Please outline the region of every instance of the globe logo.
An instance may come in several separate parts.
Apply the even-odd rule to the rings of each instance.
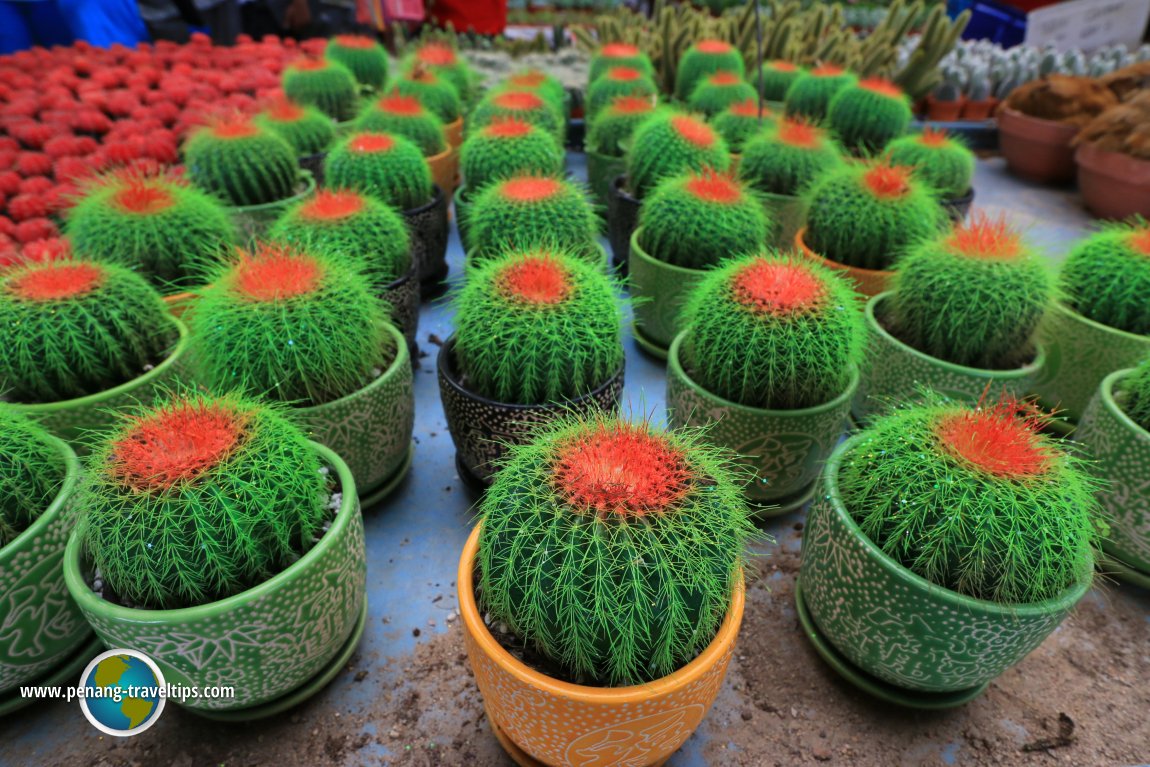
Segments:
[[[90,723],[105,734],[120,737],[134,736],[144,731],[157,722],[166,702],[166,696],[162,692],[166,685],[163,674],[151,659],[139,652],[127,649],[115,649],[103,653],[90,662],[80,679],[81,695],[79,701],[81,709]]]

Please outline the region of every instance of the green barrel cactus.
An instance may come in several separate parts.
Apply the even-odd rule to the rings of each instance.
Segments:
[[[1150,357],[1138,365],[1131,376],[1124,383],[1125,400],[1122,404],[1123,411],[1139,426],[1150,433]]]
[[[51,435],[39,424],[5,405],[0,403],[0,548],[6,546],[35,521],[56,497],[64,480],[65,470],[60,454],[51,441]]]
[[[448,147],[443,122],[413,97],[394,94],[388,94],[369,104],[355,122],[355,129],[360,132],[375,133],[388,133],[404,137],[416,144],[424,155],[430,157],[446,151]]]
[[[592,55],[589,72],[589,82],[593,82],[605,73],[608,69],[618,66],[624,66],[638,69],[652,78],[656,72],[649,57],[636,46],[624,43],[605,43]]]
[[[653,100],[639,97],[620,97],[613,100],[597,114],[594,120],[589,121],[586,137],[587,150],[612,157],[624,157],[624,143],[629,143],[632,136],[639,125],[654,113],[656,108]]]
[[[471,133],[460,148],[460,166],[464,180],[470,190],[478,191],[491,182],[519,175],[534,175],[557,176],[562,173],[565,157],[564,151],[553,135],[530,123],[512,118],[495,121]]]
[[[722,71],[731,72],[741,78],[745,77],[745,64],[739,50],[725,41],[714,39],[704,39],[694,44],[684,52],[678,63],[675,75],[674,96],[682,101],[688,100],[697,85],[709,75]]]
[[[416,67],[393,82],[393,89],[400,95],[416,98],[445,124],[453,122],[461,117],[462,103],[459,92],[447,79],[428,69]]]
[[[773,117],[765,104],[761,108],[757,99],[751,98],[731,105],[712,119],[712,125],[723,138],[732,152],[741,154],[747,141],[765,130],[773,121]]]
[[[552,109],[561,114],[566,114],[568,95],[561,81],[540,69],[529,68],[515,72],[503,79],[500,88],[513,91],[525,91],[534,92],[546,101]]]
[[[338,189],[353,189],[370,195],[402,211],[421,207],[433,197],[433,183],[430,168],[416,145],[404,137],[387,133],[354,133],[336,145],[325,158],[324,173],[327,187]]]
[[[789,87],[805,70],[792,62],[784,60],[766,61],[761,66],[755,82],[764,100],[775,102],[783,102]]]
[[[825,119],[831,101],[838,91],[857,82],[857,76],[835,65],[823,65],[801,73],[797,76],[787,90],[784,99],[785,111],[788,116],[799,116],[818,122]]]
[[[253,118],[256,124],[281,137],[291,145],[298,156],[308,156],[324,152],[335,140],[335,129],[331,119],[315,107],[298,104],[285,98],[275,101]]]
[[[353,118],[358,110],[358,90],[355,77],[349,69],[331,60],[301,59],[290,64],[284,71],[282,84],[285,95],[297,103],[314,106],[334,120],[341,121]]]
[[[913,115],[909,99],[897,85],[882,78],[868,78],[838,90],[829,103],[827,113],[828,123],[844,145],[858,152],[870,153],[880,151],[891,141],[905,134],[909,128]]]
[[[670,110],[660,110],[635,129],[626,159],[629,190],[637,197],[642,198],[663,179],[690,171],[709,169],[724,171],[730,167],[730,154],[726,143],[714,129],[701,119]]]
[[[572,182],[561,179],[531,175],[518,175],[486,185],[475,197],[468,212],[468,258],[473,262],[499,254],[510,248],[526,248],[559,242],[580,257],[593,262],[601,261],[602,253],[597,243],[598,220],[583,188]]]
[[[636,68],[618,66],[610,69],[602,76],[591,83],[587,91],[586,112],[589,119],[593,120],[597,114],[615,99],[621,97],[638,97],[654,101],[658,95],[658,90],[653,79]]]
[[[885,157],[889,164],[910,167],[916,176],[936,190],[943,200],[961,197],[971,189],[975,168],[975,154],[959,140],[943,131],[927,127],[920,133],[903,136],[892,141],[886,146]]]
[[[695,86],[690,95],[688,103],[691,110],[700,112],[709,117],[713,117],[737,103],[749,100],[757,100],[757,94],[753,86],[740,75],[729,71],[720,71],[702,78]]]
[[[430,41],[420,45],[403,63],[402,70],[408,72],[417,69],[430,71],[450,84],[456,91],[460,99],[465,102],[470,102],[477,78],[465,59],[459,55],[455,48],[446,43],[438,41]]]
[[[844,163],[842,150],[827,131],[803,120],[781,117],[773,124],[746,141],[739,168],[739,176],[754,188],[765,193],[792,196],[800,194],[806,187],[824,174],[842,168]]]
[[[504,90],[488,95],[479,102],[470,116],[467,125],[469,131],[475,131],[498,120],[511,118],[530,123],[553,135],[562,146],[565,135],[565,121],[561,113],[548,103],[544,97],[537,93],[525,90]]]
[[[236,116],[202,127],[190,135],[184,146],[186,173],[193,184],[235,206],[250,206],[283,200],[294,195],[300,175],[297,163],[297,152],[288,142],[272,131],[261,127],[249,118]]]
[[[1059,283],[1064,303],[1082,316],[1112,328],[1139,335],[1150,335],[1150,304],[1145,299],[1150,286],[1150,226],[1144,221],[1138,220],[1127,224],[1109,224],[1106,228],[1081,242],[1073,248],[1062,267]]]
[[[325,51],[326,58],[343,66],[350,71],[358,83],[376,89],[382,89],[386,83],[389,71],[389,64],[386,50],[372,37],[357,35],[337,35],[329,39]]]

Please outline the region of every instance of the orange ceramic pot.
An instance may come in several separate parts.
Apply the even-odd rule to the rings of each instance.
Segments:
[[[458,172],[458,152],[453,146],[449,146],[445,151],[426,158],[427,163],[431,170],[434,183],[443,191],[445,197],[450,198],[454,193],[457,186]]]
[[[452,148],[458,150],[463,141],[463,117],[461,116],[444,126],[446,140]]]
[[[867,298],[875,296],[887,291],[894,272],[887,270],[874,270],[850,266],[827,259],[816,253],[807,246],[804,239],[805,227],[799,229],[794,239],[794,249],[797,253],[817,261],[834,270],[845,273],[856,285],[856,291]]]
[[[464,548],[458,574],[458,593],[468,655],[493,730],[514,761],[522,767],[595,767],[626,764],[635,767],[652,767],[663,764],[698,727],[722,686],[743,615],[745,590],[740,578],[727,614],[713,641],[691,662],[672,674],[644,685],[609,688],[588,687],[564,682],[535,671],[508,653],[488,631],[475,600],[473,578],[481,527],[475,527]]]
[[[183,292],[170,295],[164,297],[164,301],[167,306],[169,313],[178,319],[183,319],[185,315],[191,307],[196,295],[190,292]]]

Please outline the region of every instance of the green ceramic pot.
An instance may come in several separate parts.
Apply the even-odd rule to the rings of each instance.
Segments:
[[[331,449],[312,443],[321,460],[339,478],[340,507],[329,529],[315,546],[293,564],[261,584],[236,595],[204,605],[172,610],[135,609],[107,602],[90,588],[92,567],[84,548],[86,522],[81,519],[68,542],[63,564],[64,577],[70,593],[97,634],[108,648],[128,648],[144,653],[156,662],[169,684],[203,687],[221,685],[235,687],[234,698],[172,700],[188,709],[213,715],[228,712],[235,718],[282,699],[310,683],[344,647],[360,617],[366,598],[366,559],[362,516],[354,480],[346,464]]]
[[[601,216],[606,217],[607,207],[610,201],[612,193],[612,183],[615,179],[625,173],[625,157],[608,155],[588,150],[586,156],[588,184],[598,211]]]
[[[391,308],[391,321],[402,334],[410,351],[415,354],[418,349],[416,338],[418,329],[419,311],[421,296],[421,285],[418,279],[418,266],[413,263],[408,273],[390,283],[379,295]]]
[[[641,347],[659,359],[666,359],[670,345],[681,330],[679,315],[691,291],[706,276],[706,271],[685,268],[663,262],[649,254],[639,244],[642,231],[642,226],[632,233],[630,245],[629,274],[630,293],[634,301],[634,336]]]
[[[1150,355],[1150,336],[1129,333],[1095,322],[1060,303],[1054,305],[1046,314],[1039,331],[1039,339],[1046,349],[1047,357],[1045,369],[1034,383],[1031,391],[1039,396],[1040,402],[1049,409],[1057,407],[1069,422],[1076,423],[1105,376],[1114,371],[1133,367]]]
[[[301,168],[295,194],[285,199],[261,204],[242,206],[234,205],[226,207],[237,227],[241,242],[248,243],[261,239],[273,222],[277,220],[287,208],[313,195],[316,188],[316,180],[309,170]]]
[[[115,411],[151,401],[155,392],[180,380],[182,360],[189,343],[188,332],[183,323],[173,317],[172,321],[178,330],[178,341],[167,358],[151,370],[132,380],[102,392],[68,400],[33,404],[11,403],[12,407],[21,413],[37,420],[54,434],[67,442],[82,455],[88,453],[85,438],[90,436],[90,432],[107,429],[116,423]]]
[[[739,461],[755,477],[746,487],[746,497],[754,504],[765,507],[762,516],[778,516],[799,508],[812,498],[821,468],[846,429],[851,401],[859,382],[859,372],[853,369],[848,386],[839,396],[821,405],[793,410],[771,410],[743,405],[720,397],[707,390],[690,376],[691,345],[690,330],[685,330],[674,339],[668,356],[667,393],[668,423],[673,426],[708,426],[708,441],[729,448],[740,456]]]
[[[406,459],[411,448],[414,422],[414,398],[411,359],[405,339],[396,328],[388,324],[387,328],[398,352],[387,370],[365,387],[340,399],[320,405],[295,409],[300,422],[309,429],[312,438],[336,452],[347,465],[364,502],[380,500],[375,495],[380,488],[393,485],[396,473],[409,465]]]
[[[859,441],[858,435],[841,444],[832,455],[823,474],[822,491],[809,512],[802,545],[799,579],[806,605],[819,633],[849,662],[877,679],[900,688],[927,693],[945,693],[980,688],[1015,664],[1037,647],[1064,619],[1092,585],[1092,570],[1085,568],[1078,582],[1054,599],[1036,604],[1000,604],[971,598],[930,583],[887,556],[861,532],[842,503],[837,484],[840,463],[845,453]]]
[[[769,220],[774,223],[773,236],[768,244],[778,249],[783,250],[791,248],[798,232],[805,226],[806,216],[806,204],[802,198],[795,196],[760,192],[758,196],[762,199],[763,205]]]
[[[1102,545],[1105,552],[1127,566],[1150,576],[1150,490],[1146,484],[1150,473],[1150,433],[1134,422],[1122,409],[1124,398],[1122,384],[1134,371],[1127,369],[1108,374],[1087,406],[1073,439],[1087,446],[1097,472],[1107,482],[1097,495],[1106,512],[1109,534]]]
[[[894,292],[884,292],[867,301],[865,313],[868,336],[868,353],[859,388],[852,407],[852,413],[857,421],[864,423],[871,417],[888,409],[892,405],[916,400],[919,387],[925,386],[957,402],[977,403],[988,390],[993,397],[1004,391],[1021,399],[1029,392],[1047,360],[1043,345],[1039,344],[1034,359],[1024,367],[1008,370],[981,369],[957,365],[928,355],[904,343],[891,334],[880,321]]]

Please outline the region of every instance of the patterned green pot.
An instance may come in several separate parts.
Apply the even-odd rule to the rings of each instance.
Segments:
[[[63,567],[67,588],[94,630],[107,647],[138,650],[154,660],[170,685],[204,686],[234,686],[235,697],[173,699],[185,708],[211,716],[227,712],[233,719],[254,718],[267,712],[259,710],[285,698],[299,699],[291,693],[304,686],[315,692],[312,678],[326,673],[329,663],[343,650],[362,613],[366,597],[366,561],[363,522],[354,480],[346,464],[331,449],[312,443],[322,460],[339,478],[340,507],[328,530],[314,547],[292,565],[261,584],[236,595],[204,605],[172,610],[134,609],[106,601],[90,588],[92,568],[84,549],[86,522],[81,520],[68,541]]]
[[[813,495],[822,466],[845,431],[852,399],[859,382],[859,372],[853,369],[848,386],[840,395],[825,403],[812,407],[794,410],[771,410],[747,406],[721,398],[707,390],[690,376],[691,341],[689,329],[675,337],[668,356],[667,393],[668,423],[673,426],[709,426],[708,441],[729,448],[740,456],[739,462],[753,473],[754,480],[746,486],[746,498],[757,505],[770,507],[763,510],[762,515],[768,517],[778,516],[802,507]]]
[[[1134,422],[1123,410],[1124,395],[1121,383],[1134,372],[1129,369],[1110,373],[1102,382],[1098,391],[1087,405],[1073,439],[1087,446],[1097,472],[1107,482],[1097,495],[1107,514],[1109,533],[1102,545],[1105,552],[1127,566],[1150,577],[1150,487],[1146,484],[1150,473],[1150,433]]]
[[[1031,388],[1045,408],[1057,407],[1068,422],[1063,431],[1071,431],[1105,376],[1112,372],[1135,366],[1150,354],[1150,336],[1128,333],[1093,321],[1060,303],[1048,310],[1039,331],[1039,338],[1047,352],[1046,368]]]
[[[240,235],[240,242],[249,243],[262,238],[273,222],[278,219],[287,208],[313,195],[316,188],[316,180],[309,170],[301,168],[295,195],[284,199],[261,204],[242,206],[234,205],[226,207],[236,225]]]
[[[172,321],[178,330],[178,339],[174,348],[165,360],[137,378],[102,392],[68,400],[33,404],[11,403],[12,407],[24,414],[37,420],[54,434],[67,442],[81,455],[87,454],[86,438],[90,436],[90,432],[104,430],[116,422],[115,411],[144,402],[150,402],[155,391],[170,385],[181,377],[182,358],[189,344],[188,332],[183,323],[173,317]]]
[[[777,249],[784,250],[792,247],[797,234],[805,226],[806,216],[806,206],[802,198],[795,196],[770,193],[759,193],[769,220],[774,223],[773,236],[768,244]]]
[[[1032,604],[1001,604],[971,598],[930,583],[887,556],[861,532],[841,500],[837,482],[841,458],[861,438],[856,436],[841,444],[832,455],[823,474],[822,491],[809,512],[802,544],[799,584],[805,605],[821,639],[825,639],[846,661],[882,683],[919,693],[940,694],[979,690],[1033,650],[1061,623],[1092,585],[1092,570],[1084,568],[1079,581],[1054,600]]]
[[[685,268],[663,262],[647,253],[639,244],[642,231],[641,226],[632,233],[630,244],[629,277],[630,295],[635,299],[633,328],[635,339],[643,349],[659,359],[666,359],[670,345],[682,328],[679,321],[679,314],[691,291],[705,275],[705,271]]]
[[[612,182],[625,172],[625,159],[621,156],[612,156],[589,150],[586,153],[587,177],[588,183],[593,199],[601,216],[606,217],[607,209],[612,193]]]
[[[409,467],[408,455],[411,449],[414,420],[414,398],[411,359],[406,341],[397,329],[390,325],[386,328],[396,344],[397,354],[387,370],[365,387],[340,399],[320,405],[296,408],[300,423],[308,428],[313,439],[336,452],[349,468],[365,506],[380,500],[379,490],[394,487],[397,473]]]
[[[416,354],[418,350],[416,339],[418,329],[419,311],[421,296],[421,285],[418,279],[418,266],[413,263],[409,272],[391,283],[381,292],[380,297],[391,306],[391,321],[402,334],[411,353]]]
[[[955,401],[976,403],[989,390],[995,397],[1002,391],[1021,398],[1031,391],[1035,379],[1040,375],[1048,357],[1042,344],[1038,345],[1034,359],[1026,366],[1009,370],[980,369],[958,365],[930,356],[900,341],[883,326],[884,307],[894,292],[884,292],[867,301],[865,315],[868,332],[868,352],[859,388],[852,407],[852,414],[857,421],[864,423],[872,416],[889,409],[890,405],[915,400],[920,386],[926,386]]]

